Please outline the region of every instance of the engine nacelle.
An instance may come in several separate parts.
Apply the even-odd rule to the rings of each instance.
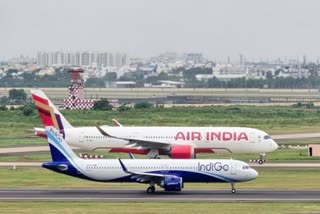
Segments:
[[[46,132],[39,131],[35,131],[35,135],[38,137],[47,138],[47,136]]]
[[[170,148],[170,152],[169,156],[174,159],[192,159],[196,158],[195,152],[194,151],[194,147],[191,145],[175,145],[177,146],[173,146]]]
[[[181,177],[167,177],[163,179],[160,184],[160,187],[164,188],[165,191],[181,191],[183,187],[183,182]]]

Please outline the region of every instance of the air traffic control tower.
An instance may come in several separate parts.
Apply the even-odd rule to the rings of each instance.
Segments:
[[[85,99],[85,95],[84,90],[85,86],[83,81],[81,78],[81,73],[84,73],[84,70],[80,68],[73,68],[69,70],[69,71],[71,78],[71,82],[68,88],[68,98],[63,100],[64,105],[64,109],[91,109],[93,106],[96,100],[90,99]]]

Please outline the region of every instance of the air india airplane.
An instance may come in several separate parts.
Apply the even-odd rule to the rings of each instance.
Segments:
[[[235,183],[254,180],[259,174],[247,164],[241,161],[228,159],[200,159],[186,160],[180,159],[176,160],[170,159],[128,159],[124,160],[118,159],[81,159],[74,153],[66,143],[61,133],[51,126],[45,128],[53,161],[43,163],[42,167],[49,169],[53,171],[71,176],[93,181],[104,182],[135,182],[148,184],[147,193],[155,193],[155,184],[167,191],[181,191],[185,182],[219,182],[230,183],[232,188],[231,192],[236,193]]]
[[[89,151],[100,149],[106,149],[110,152],[121,152],[137,154],[145,154],[151,157],[156,157],[159,155],[168,155],[174,159],[189,159],[196,158],[196,154],[201,153],[260,153],[259,163],[262,165],[264,153],[275,151],[278,147],[277,143],[265,132],[254,128],[234,127],[168,127],[164,126],[158,127],[128,127],[122,126],[119,122],[117,126],[83,127],[73,127],[65,118],[42,91],[36,89],[31,91],[32,96],[41,118],[44,126],[53,126],[62,133],[65,140],[71,145]],[[46,137],[46,131],[42,128],[34,128],[36,136]]]

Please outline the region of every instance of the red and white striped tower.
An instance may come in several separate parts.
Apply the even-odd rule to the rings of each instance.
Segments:
[[[69,71],[71,78],[71,83],[68,88],[68,98],[63,100],[64,104],[64,109],[90,109],[94,106],[95,100],[86,100],[85,97],[84,90],[85,86],[83,81],[81,79],[81,75],[84,71],[83,69],[79,68],[73,68],[69,70]]]

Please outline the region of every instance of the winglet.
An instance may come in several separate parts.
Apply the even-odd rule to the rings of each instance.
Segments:
[[[122,127],[123,127],[122,124],[115,119],[112,119],[113,122],[115,126]]]
[[[129,173],[130,173],[127,169],[125,165],[123,163],[120,158],[118,159],[122,168],[124,172]]]

